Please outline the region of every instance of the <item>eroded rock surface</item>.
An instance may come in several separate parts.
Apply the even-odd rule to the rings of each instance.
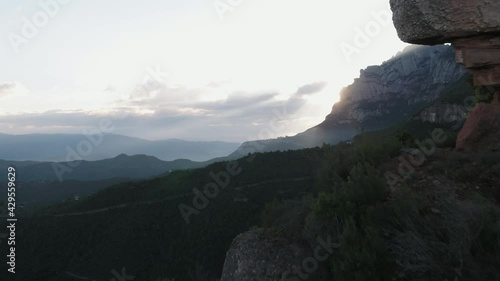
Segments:
[[[409,46],[402,51],[380,65],[369,66],[360,71],[360,76],[353,83],[342,90],[340,100],[334,104],[330,113],[323,122],[312,128],[295,136],[275,139],[246,142],[234,153],[230,157],[236,159],[253,151],[262,152],[294,150],[311,147],[320,146],[324,143],[336,144],[341,141],[348,141],[358,134],[361,128],[370,131],[387,128],[409,119],[421,110],[431,105],[445,94],[468,75],[467,69],[463,66],[456,63],[455,52],[451,46]],[[285,115],[280,108],[279,116]]]
[[[292,265],[300,265],[304,256],[306,256],[305,250],[298,246],[279,239],[270,237],[261,229],[255,229],[241,234],[234,239],[230,249],[227,253],[222,275],[221,281],[277,281],[286,280],[288,273],[291,269]]]
[[[500,1],[496,0],[391,0],[390,2],[393,13],[393,20],[399,36],[403,41],[416,44],[426,44],[430,45],[435,44],[449,43],[458,38],[464,38],[476,36],[480,33],[498,33],[500,24]]]
[[[457,139],[457,149],[464,149],[471,148],[477,150],[495,150],[500,151],[500,131],[495,128],[500,128],[500,104],[479,104],[470,114],[466,122]]]

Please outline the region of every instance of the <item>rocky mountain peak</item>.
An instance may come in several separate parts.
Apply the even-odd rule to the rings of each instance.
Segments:
[[[463,78],[466,73],[466,69],[455,62],[455,54],[451,46],[410,46],[379,66],[370,66],[360,72],[360,76],[353,83],[342,90],[340,96],[340,101],[333,106],[332,111],[326,118],[325,122],[318,127],[328,127],[342,125],[348,125],[360,127],[370,130],[385,127],[392,125],[394,120],[400,120],[408,118],[437,99],[447,87]]]

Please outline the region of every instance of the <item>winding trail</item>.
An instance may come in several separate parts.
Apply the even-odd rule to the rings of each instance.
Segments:
[[[63,214],[53,215],[56,217],[81,216],[79,215],[90,215],[97,214],[117,209],[125,208],[131,206],[145,205],[159,203],[172,200],[190,196],[192,196],[195,194],[192,192],[184,194],[166,197],[161,199],[147,201],[143,201],[112,206],[82,212],[78,212]],[[271,183],[295,182],[307,180],[313,178],[310,176],[308,177],[304,177],[288,179],[276,180],[270,180],[264,181],[257,183],[239,186],[234,188],[235,190],[240,191],[245,190],[243,189],[251,188]]]
[[[97,280],[82,276],[66,271],[63,273],[67,274],[67,275],[80,280],[97,281]]]

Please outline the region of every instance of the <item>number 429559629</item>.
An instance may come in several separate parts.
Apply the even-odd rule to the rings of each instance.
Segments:
[[[14,217],[15,215],[15,196],[16,190],[15,186],[16,178],[16,172],[15,168],[11,167],[10,167],[6,170],[8,170],[8,206],[9,216]]]

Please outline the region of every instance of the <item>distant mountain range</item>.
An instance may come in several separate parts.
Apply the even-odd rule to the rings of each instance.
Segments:
[[[125,179],[140,179],[155,176],[166,173],[172,170],[182,169],[199,168],[207,165],[211,162],[196,162],[183,159],[171,161],[163,161],[153,156],[139,155],[129,156],[122,154],[118,156],[110,159],[94,161],[51,162],[21,161],[12,161],[0,160],[0,170],[5,170],[10,166],[16,167],[19,181],[27,182],[36,181],[62,181],[69,180],[90,181],[112,179],[118,178]]]
[[[450,46],[421,47],[411,46],[380,66],[371,66],[361,72],[360,77],[351,85],[342,90],[340,101],[333,106],[332,111],[321,124],[295,136],[275,139],[246,142],[240,146],[236,143],[220,142],[193,142],[177,140],[152,141],[112,134],[105,134],[96,146],[96,139],[91,139],[83,135],[39,134],[17,136],[0,134],[0,159],[8,159],[9,161],[0,160],[0,169],[4,170],[9,166],[15,166],[18,170],[18,179],[26,184],[24,198],[30,198],[31,202],[52,202],[79,194],[90,194],[111,184],[153,177],[167,174],[172,170],[199,168],[220,161],[237,159],[254,152],[264,152],[294,150],[321,145],[323,143],[333,144],[351,139],[362,130],[371,131],[383,129],[401,123],[410,121],[413,127],[422,127],[424,123],[442,123],[444,108],[459,107],[462,100],[474,91],[467,82],[468,76],[466,69],[455,63],[454,52]],[[80,155],[85,161],[73,161]],[[90,147],[89,153],[79,153]],[[86,188],[86,183],[94,188]]]
[[[370,66],[360,72],[360,76],[350,85],[342,90],[340,96],[340,101],[334,105],[331,112],[322,123],[310,129],[295,136],[275,139],[254,141],[244,143],[232,156],[245,155],[250,151],[264,152],[313,147],[326,143],[335,144],[341,141],[347,141],[351,139],[362,131],[372,131],[387,128],[399,123],[410,120],[413,116],[431,105],[456,85],[460,84],[468,74],[466,68],[456,63],[454,49],[450,46],[441,45],[437,46],[410,46],[379,66]]]
[[[207,161],[215,158],[236,159],[253,152],[266,152],[299,149],[319,146],[324,143],[334,144],[351,139],[361,131],[371,131],[387,128],[399,123],[410,120],[413,116],[431,105],[446,93],[453,86],[460,83],[467,74],[467,70],[463,66],[456,64],[454,51],[451,46],[441,45],[439,46],[410,46],[379,66],[370,66],[360,72],[360,76],[353,83],[342,90],[340,101],[334,105],[331,112],[322,123],[295,136],[246,142],[242,144],[227,142],[195,142],[172,139],[159,141],[153,141],[113,134],[105,134],[98,145],[84,135],[43,134],[17,135],[0,134],[0,159],[21,161],[25,160],[44,161],[72,161],[79,157],[84,160],[99,160],[112,158],[124,153],[128,155],[146,154],[167,161],[179,159],[188,159],[194,161]]]
[[[65,199],[88,195],[115,184],[169,174],[173,170],[200,168],[216,161],[198,162],[182,159],[171,161],[163,161],[153,156],[139,155],[129,156],[122,154],[114,158],[96,161],[49,162],[23,161],[12,161],[0,160],[0,170],[6,171],[8,167],[14,167],[19,188],[17,194],[19,201],[26,203],[28,207],[45,205],[60,202]],[[6,184],[6,178],[0,180],[0,184]],[[1,195],[0,199],[5,199],[6,193]]]
[[[151,156],[139,155],[133,156],[119,155],[107,160],[57,163],[26,161],[0,161],[0,169],[5,169],[7,164],[17,166],[19,175],[19,202],[37,206],[65,200],[65,203],[42,209],[33,217],[25,217],[19,226],[20,240],[29,242],[32,247],[20,247],[20,276],[40,280],[67,280],[68,273],[89,276],[81,279],[109,278],[109,269],[117,265],[135,265],[133,273],[139,280],[154,280],[158,277],[172,277],[178,280],[219,280],[228,248],[235,236],[262,222],[266,210],[271,206],[276,206],[266,214],[287,225],[302,225],[304,218],[312,218],[291,208],[290,219],[284,209],[277,209],[276,202],[297,199],[320,190],[322,185],[333,186],[347,165],[355,165],[352,159],[366,157],[361,148],[383,143],[384,139],[374,137],[377,133],[369,134],[366,143],[346,145],[283,152],[261,153],[245,157],[235,162],[218,162],[224,160],[235,159],[257,151],[295,150],[305,147],[348,140],[363,130],[376,131],[383,136],[387,127],[399,129],[401,122],[407,127],[440,127],[454,126],[442,115],[446,110],[460,107],[465,97],[470,97],[473,91],[470,78],[462,67],[455,64],[453,50],[447,46],[434,47],[411,47],[380,66],[367,68],[353,84],[343,90],[340,100],[321,124],[293,137],[246,142],[228,156],[204,162],[181,160],[167,162]],[[78,162],[78,166],[65,173],[63,182],[58,181],[54,166],[70,167]],[[209,198],[196,190],[210,191],[209,186],[218,188],[214,197]],[[340,168],[332,174],[321,168],[324,164],[331,161],[331,167]],[[393,157],[386,151],[372,158],[384,161]],[[446,220],[441,209],[429,214]],[[188,225],[181,206],[185,206],[191,221]],[[229,177],[229,166],[241,171]],[[138,260],[137,256],[145,252],[150,254]],[[314,227],[315,222],[309,221],[305,225]],[[18,147],[30,148],[25,143]],[[179,170],[207,166],[191,170]],[[133,180],[151,177],[155,179]],[[395,225],[401,226],[399,219]]]
[[[96,135],[88,137],[84,135],[68,134],[39,134],[17,135],[0,134],[0,159],[19,161],[62,161],[85,160],[93,161],[113,158],[121,154],[133,155],[142,154],[149,155],[165,161],[170,161],[178,159],[189,159],[193,161],[206,161],[214,158],[227,156],[239,147],[240,143],[223,142],[219,141],[207,142],[186,141],[174,139],[154,141],[114,134],[104,134],[101,138]]]
[[[177,280],[216,280],[214,276],[221,270],[229,243],[235,236],[260,222],[260,213],[266,205],[276,199],[292,199],[314,189],[314,179],[324,153],[320,148],[302,151],[279,152],[244,158],[238,161],[237,169],[241,169],[241,173],[228,178],[227,185],[216,198],[212,198],[206,209],[190,217],[191,223],[187,225],[179,210],[180,204],[192,204],[193,189],[202,189],[206,184],[219,182],[224,176],[214,182],[213,173],[220,175],[227,171],[228,164],[223,162],[213,164],[204,168],[186,171],[175,171],[168,175],[153,179],[119,184],[85,198],[68,200],[63,204],[53,206],[36,211],[36,217],[22,217],[22,222],[16,230],[19,234],[18,241],[26,241],[31,247],[21,247],[17,254],[26,258],[19,261],[19,280],[75,280],[65,272],[75,273],[91,280],[111,280],[109,272],[116,262],[139,281],[169,280],[160,277],[168,277]],[[194,275],[190,279],[188,273],[198,265],[203,267],[211,275]],[[47,194],[45,186],[39,186],[34,190],[41,197]],[[137,259],[138,248],[148,252],[145,259]],[[66,196],[64,185],[57,185],[62,194]],[[74,257],[66,255],[76,251],[80,254]],[[52,241],[56,241],[60,244],[56,248]],[[176,257],[167,263],[167,257]],[[50,227],[52,234],[45,232]],[[5,243],[0,243],[1,248]]]

